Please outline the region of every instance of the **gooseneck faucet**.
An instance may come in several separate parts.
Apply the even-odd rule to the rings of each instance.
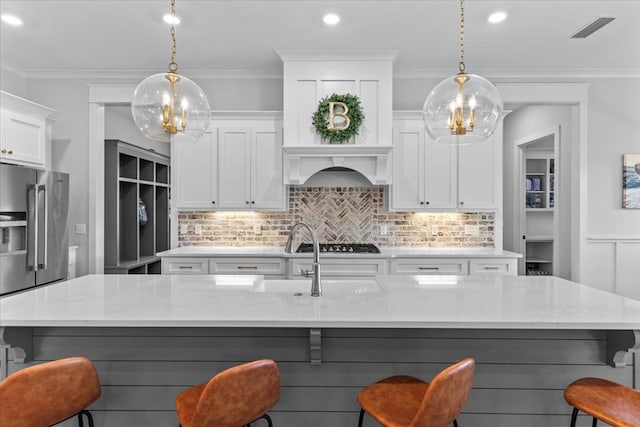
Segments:
[[[285,252],[292,253],[293,241],[297,230],[302,227],[306,228],[309,232],[311,236],[313,245],[313,262],[311,271],[305,270],[300,270],[304,277],[312,277],[311,297],[319,297],[322,293],[320,273],[319,253],[320,253],[318,240],[315,231],[310,225],[303,221],[300,221],[293,225],[290,231],[288,239],[285,248]]]

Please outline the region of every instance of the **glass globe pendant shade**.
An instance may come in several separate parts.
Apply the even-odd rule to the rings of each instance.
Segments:
[[[209,125],[210,113],[209,103],[202,89],[187,77],[171,72],[165,72],[152,75],[143,80],[135,89],[131,107],[132,115],[135,123],[140,130],[147,138],[160,141],[167,141],[170,134],[183,134],[193,140],[199,139],[204,133]]]
[[[481,76],[461,72],[440,82],[428,95],[423,106],[423,120],[428,134],[437,142],[466,144],[484,141],[494,133],[503,115],[503,103],[499,92],[493,84]]]

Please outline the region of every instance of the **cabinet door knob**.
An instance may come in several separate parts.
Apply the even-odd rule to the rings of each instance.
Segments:
[[[14,151],[10,150],[9,149],[8,154],[12,155],[10,154],[13,154],[13,152]]]
[[[213,204],[217,203],[215,201],[211,201],[212,205]]]
[[[428,205],[431,203],[428,201],[427,200],[425,204]]]
[[[7,152],[7,150],[6,149],[2,149],[1,152],[2,154],[6,154]]]
[[[424,205],[424,201],[420,201],[420,205]]]
[[[460,205],[464,205],[464,202],[462,201],[459,202]]]
[[[255,201],[251,201],[251,204],[255,204]]]
[[[245,202],[247,205],[251,203],[249,201],[245,201]]]

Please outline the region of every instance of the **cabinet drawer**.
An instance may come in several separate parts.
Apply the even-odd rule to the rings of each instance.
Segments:
[[[162,259],[162,274],[181,274],[186,275],[207,274],[209,273],[208,262],[206,259]]]
[[[466,259],[441,259],[422,259],[400,260],[391,260],[390,267],[390,274],[431,274],[460,275],[468,275],[468,264]]]
[[[514,259],[471,259],[469,262],[469,275],[517,275],[517,261]]]
[[[271,258],[256,257],[252,258],[218,258],[209,260],[209,274],[244,274],[261,275],[280,276],[284,277],[286,274],[286,263],[284,258]]]
[[[331,277],[335,278],[342,277],[371,277],[376,275],[385,273],[385,261],[374,259],[324,259],[320,258],[321,273],[321,277]],[[302,276],[300,272],[302,270],[312,271],[312,261],[309,259],[292,259],[290,266],[290,278],[298,278]]]

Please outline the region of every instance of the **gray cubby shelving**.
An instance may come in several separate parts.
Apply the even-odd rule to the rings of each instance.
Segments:
[[[105,140],[105,264],[104,271],[108,274],[161,274],[160,258],[154,254],[169,249],[169,241],[170,219],[169,215],[170,197],[170,161],[168,157],[130,144],[119,140]],[[138,202],[143,201],[147,215],[147,222],[143,225],[140,220]]]

